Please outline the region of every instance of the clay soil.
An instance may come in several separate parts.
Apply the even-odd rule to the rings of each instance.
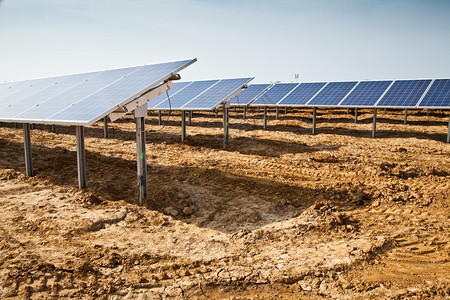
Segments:
[[[445,299],[450,298],[450,145],[445,143],[449,113],[431,110],[429,117],[424,111],[409,112],[407,125],[403,124],[403,111],[378,112],[377,139],[371,138],[372,111],[361,110],[357,124],[345,110],[319,110],[316,136],[311,134],[311,110],[291,110],[276,120],[271,110],[267,131],[262,128],[262,114],[253,109],[243,121],[242,112],[230,110],[230,142],[227,151],[222,149],[223,137],[222,119],[209,112],[195,114],[185,142],[180,141],[180,114],[175,111],[162,128],[155,113],[147,119],[147,148],[149,196],[144,206],[137,205],[135,123],[130,115],[109,126],[109,138],[103,138],[103,122],[86,128],[87,190],[78,190],[75,131],[73,127],[57,126],[57,133],[51,133],[50,126],[36,125],[31,135],[35,177],[25,177],[22,130],[4,123],[0,130],[0,298],[23,299],[71,298],[84,299],[312,299],[320,298],[363,299],[371,298],[410,299],[424,298]]]

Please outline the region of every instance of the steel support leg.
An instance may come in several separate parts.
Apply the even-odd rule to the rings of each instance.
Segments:
[[[354,118],[356,124],[358,120],[358,108],[355,108],[355,115]]]
[[[349,108],[347,108],[347,114],[349,114]]]
[[[276,110],[276,118],[278,121],[279,117],[279,108],[277,105]]]
[[[182,127],[182,137],[181,135],[182,142],[184,142],[186,138],[186,113],[185,111],[181,111],[182,117],[182,125],[181,123]]]
[[[258,106],[258,110],[257,110],[259,114],[260,112],[260,106]]]
[[[405,109],[404,114],[404,123],[406,126],[407,122],[407,109]]]
[[[52,126],[51,129],[52,133],[56,133],[56,125],[50,125]]]
[[[14,123],[14,127],[17,128],[18,128],[18,123]]]
[[[316,134],[316,121],[317,111],[316,113],[317,108],[315,106],[313,109],[313,123],[312,134]]]
[[[216,109],[215,112],[215,117],[218,118],[218,109]]]
[[[136,133],[137,155],[137,168],[138,190],[138,200],[139,205],[143,205],[147,200],[147,173],[146,150],[146,146],[145,123],[145,117],[136,117]]]
[[[287,106],[285,106],[284,113],[287,114],[288,110]]]
[[[266,131],[267,127],[267,106],[264,106],[264,114],[263,118],[264,122],[263,127]]]
[[[109,135],[108,130],[108,118],[106,117],[104,117],[104,138],[108,138]]]
[[[162,112],[160,109],[158,112],[158,125],[161,125],[162,123]]]
[[[244,106],[243,111],[243,119],[245,120],[246,119],[247,107],[248,106]]]
[[[376,130],[377,114],[377,110],[375,107],[373,114],[373,123],[372,134],[372,138],[375,138],[376,136]]]
[[[229,108],[225,107],[225,104],[223,107],[223,120],[224,134],[224,138],[223,147],[225,151],[227,148],[228,143],[229,139]]]
[[[448,131],[447,137],[447,141],[445,142],[450,143],[450,114],[449,116]]]
[[[30,136],[30,124],[24,123],[23,126],[24,149],[25,157],[25,162],[26,172],[27,176],[31,177],[34,175],[32,161],[31,139]]]
[[[385,116],[387,112],[387,108],[384,108],[384,114]]]
[[[194,112],[190,111],[188,113],[188,125],[191,126],[192,124],[192,119],[193,113]]]
[[[31,128],[33,131],[36,127],[34,123],[31,124]]]
[[[79,188],[81,189],[85,189],[86,187],[86,163],[85,154],[84,133],[84,127],[82,126],[76,126],[76,133],[77,155],[78,176]]]

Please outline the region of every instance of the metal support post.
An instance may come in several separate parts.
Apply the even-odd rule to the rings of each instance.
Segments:
[[[450,143],[450,114],[449,116],[448,131],[447,137],[447,141],[445,142]]]
[[[215,109],[215,117],[218,118],[218,109]]]
[[[31,128],[33,131],[36,127],[34,123],[31,124]]]
[[[260,106],[258,106],[258,110],[257,110],[259,114],[260,112]]]
[[[377,110],[375,107],[373,114],[373,123],[372,134],[372,138],[375,138],[376,136],[376,128],[377,114]]]
[[[225,151],[227,148],[229,137],[229,108],[224,105],[223,106],[223,120],[224,134],[224,138],[223,147]]]
[[[143,205],[147,199],[147,173],[146,150],[146,146],[145,123],[145,117],[135,117],[136,125],[136,133],[137,155],[137,168],[138,190],[138,201],[139,205]]]
[[[244,106],[243,111],[243,119],[245,120],[246,119],[247,107],[248,106]]]
[[[56,133],[56,125],[51,125],[51,127],[52,133]]]
[[[237,106],[235,104],[234,108],[234,112],[238,111],[237,110]]]
[[[355,108],[355,116],[354,117],[355,123],[357,123],[358,117],[358,108]]]
[[[429,109],[426,110],[426,115],[429,116]]]
[[[288,110],[287,106],[285,106],[284,113],[287,114]]]
[[[312,134],[316,134],[316,118],[317,114],[316,112],[317,108],[315,106],[313,109],[313,125]]]
[[[347,114],[349,114],[349,108],[347,108]]]
[[[158,112],[158,125],[161,125],[162,123],[162,112],[160,109]]]
[[[181,122],[182,127],[181,138],[182,142],[184,142],[186,138],[186,113],[185,111],[181,111],[182,117]]]
[[[108,121],[107,117],[104,117],[104,138],[108,138],[109,134],[108,133]]]
[[[78,180],[80,189],[85,189],[86,187],[86,163],[85,154],[84,133],[84,127],[82,126],[76,126],[76,134],[77,156],[78,178]]]
[[[35,174],[33,174],[32,155],[31,145],[30,130],[30,124],[24,123],[23,126],[24,149],[25,156],[25,160],[26,174],[31,177]]]
[[[407,109],[405,109],[404,114],[404,123],[406,126],[407,122]]]
[[[188,125],[191,126],[192,124],[192,120],[193,112],[192,111],[188,111]]]
[[[387,112],[387,108],[384,108],[384,114],[385,116]]]
[[[263,127],[266,131],[267,127],[267,106],[264,106],[264,114],[263,118],[264,122]]]
[[[278,121],[279,117],[279,108],[277,105],[276,110],[276,118]]]
[[[17,128],[18,128],[18,123],[14,123],[14,127]]]

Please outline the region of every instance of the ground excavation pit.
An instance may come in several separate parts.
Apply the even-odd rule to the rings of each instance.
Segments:
[[[403,111],[378,112],[377,139],[371,138],[372,110],[360,110],[357,124],[345,110],[319,110],[316,136],[311,134],[311,109],[291,110],[276,120],[271,110],[268,129],[262,130],[262,114],[253,109],[242,120],[242,110],[230,113],[230,142],[228,150],[222,150],[222,119],[213,113],[195,113],[185,143],[180,142],[180,114],[175,112],[161,131],[155,114],[147,119],[147,141],[149,200],[142,208],[137,205],[135,124],[130,116],[110,125],[108,139],[103,138],[103,122],[86,129],[87,189],[82,191],[77,188],[75,129],[71,127],[57,127],[57,133],[52,133],[49,126],[37,125],[31,134],[35,178],[25,177],[22,132],[9,123],[0,128],[0,298],[23,299],[63,298],[88,299],[300,299],[434,298],[448,299],[450,282],[449,206],[450,194],[450,145],[445,143],[449,115],[439,111],[410,111],[407,125],[403,125]]]

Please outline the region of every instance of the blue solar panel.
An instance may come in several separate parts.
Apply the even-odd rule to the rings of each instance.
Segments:
[[[253,84],[251,85],[250,85],[246,88],[238,95],[232,99],[231,98],[230,104],[233,105],[247,105],[252,101],[261,93],[271,85],[269,84]]]
[[[330,82],[311,100],[306,104],[309,106],[337,106],[342,99],[348,94],[357,83],[358,82]]]
[[[172,88],[167,91],[167,94],[168,92],[170,98],[190,84],[192,84],[192,82],[174,82]],[[152,109],[156,107],[159,104],[168,99],[166,93],[164,93],[160,95],[159,96],[152,99],[148,102],[148,109]]]
[[[295,83],[279,83],[271,87],[268,91],[264,93],[255,100],[252,104],[253,105],[258,105],[262,106],[267,105],[275,105],[281,100],[299,84]]]
[[[324,81],[319,83],[302,83],[295,88],[294,90],[278,103],[278,105],[285,106],[298,106],[306,104],[313,96],[323,88],[326,84]]]
[[[11,96],[1,103],[8,103],[7,108],[0,108],[0,121],[13,122],[82,125],[90,125],[157,86],[195,61],[196,59],[128,68],[92,73],[73,75],[50,86],[39,90],[16,103]],[[25,84],[17,83],[10,86],[14,87]],[[46,78],[51,81],[55,79]]]
[[[406,107],[406,108],[415,106],[421,98],[432,80],[400,80],[395,82],[388,91],[383,97],[375,106],[382,107]]]
[[[352,91],[339,105],[344,107],[353,106],[363,107],[364,106],[374,106],[389,86],[391,85],[392,81],[361,81]]]
[[[436,79],[432,85],[419,105],[419,107],[450,107],[450,79]]]
[[[184,109],[205,109],[209,110],[215,108],[229,97],[233,96],[237,92],[243,88],[243,86],[254,78],[239,78],[235,79],[225,79],[221,80],[216,84],[199,95],[181,107]]]
[[[156,109],[168,109],[170,108],[175,109],[179,109],[185,104],[201,93],[215,84],[219,82],[219,80],[207,80],[203,81],[196,81],[191,84],[182,90],[182,92],[176,94],[170,97],[170,107],[168,101],[165,101],[159,104],[154,107]]]

